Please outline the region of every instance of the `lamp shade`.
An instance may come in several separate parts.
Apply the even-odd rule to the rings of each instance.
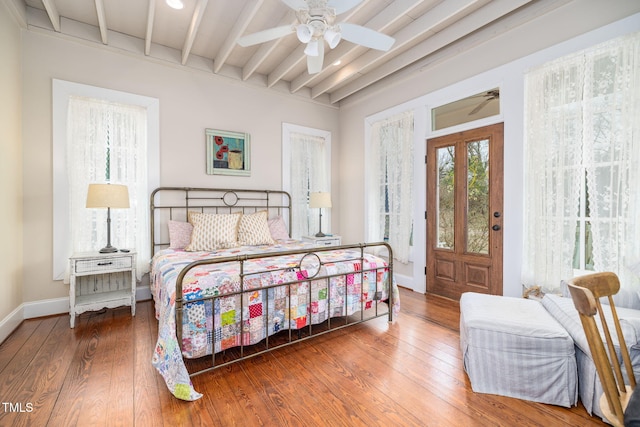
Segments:
[[[309,205],[310,208],[327,208],[332,207],[331,198],[331,194],[328,192],[316,192],[310,194],[310,198]]]
[[[89,184],[86,203],[86,208],[130,208],[129,201],[128,189],[126,185],[114,184]]]
[[[311,39],[313,35],[314,30],[313,29],[310,25],[306,24],[301,24],[296,27],[296,33],[298,38],[300,42],[304,43],[308,43]]]
[[[332,29],[327,29],[324,34],[324,38],[327,42],[330,48],[333,49],[337,46],[341,39],[341,34],[338,32]]]

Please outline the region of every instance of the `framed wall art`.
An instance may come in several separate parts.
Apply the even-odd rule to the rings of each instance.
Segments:
[[[205,129],[206,143],[206,162],[207,174],[227,175],[246,176],[250,176],[250,135],[247,133],[226,131],[211,129]]]

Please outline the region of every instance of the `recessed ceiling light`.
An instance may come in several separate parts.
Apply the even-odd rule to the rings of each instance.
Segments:
[[[171,6],[170,7],[178,10],[183,9],[184,5],[182,1],[183,0],[166,0],[167,5]]]
[[[336,66],[340,65],[341,64],[341,60],[335,60],[337,61],[333,62],[333,65]]]

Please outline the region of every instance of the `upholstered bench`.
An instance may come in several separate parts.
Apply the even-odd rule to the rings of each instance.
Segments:
[[[576,360],[573,340],[562,326],[536,300],[464,292],[460,301],[460,336],[464,367],[469,377],[474,392],[494,394],[567,407],[575,405],[578,397]]]

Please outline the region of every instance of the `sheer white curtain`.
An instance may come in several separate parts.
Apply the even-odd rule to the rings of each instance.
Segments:
[[[367,240],[372,241],[384,241],[388,236],[388,242],[393,249],[394,258],[406,264],[409,260],[412,230],[413,155],[413,140],[414,132],[413,111],[408,111],[374,123],[371,127],[371,139],[366,166],[369,170],[368,201],[368,223]]]
[[[67,155],[69,195],[69,224],[71,232],[71,252],[95,251],[107,244],[107,209],[89,209],[85,208],[88,185],[92,183],[115,183],[127,185],[130,199],[130,209],[111,209],[111,241],[116,248],[134,248],[138,254],[137,274],[139,279],[148,270],[149,248],[149,227],[147,197],[147,115],[145,107],[120,104],[103,100],[72,96],[69,100],[67,131]]]
[[[525,229],[523,283],[527,286],[538,285],[547,291],[557,291],[561,280],[574,277],[574,253],[576,246],[576,234],[581,232],[577,226],[581,217],[590,225],[593,250],[593,270],[598,271],[613,271],[619,275],[623,287],[634,292],[640,286],[638,278],[630,269],[640,261],[640,194],[638,185],[640,174],[640,32],[604,43],[584,51],[549,63],[529,72],[526,77],[525,204]]]
[[[317,212],[310,212],[309,205],[309,193],[318,191],[331,192],[326,159],[326,141],[324,137],[296,132],[290,132],[290,191],[292,199],[292,238],[299,238],[304,235],[313,235],[319,230],[319,216]],[[323,224],[324,230],[329,230],[325,219]],[[322,213],[326,219],[326,212]]]

